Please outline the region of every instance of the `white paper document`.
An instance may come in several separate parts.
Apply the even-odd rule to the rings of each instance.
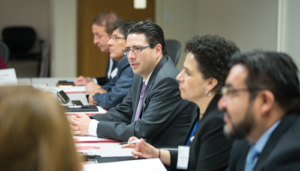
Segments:
[[[101,138],[99,138],[95,136],[73,136],[74,141],[77,142],[117,142],[119,141],[109,139]]]
[[[121,148],[121,145],[118,143],[107,143],[104,142],[100,143],[75,143],[76,148],[77,152],[87,153],[90,155],[99,155],[102,157],[133,157],[132,153],[133,149],[129,148]]]
[[[58,91],[61,91],[62,90],[66,93],[85,93],[86,91],[85,86],[76,86],[72,87],[50,87]]]
[[[0,85],[3,84],[17,83],[17,79],[15,71],[15,69],[11,68],[9,69],[1,69],[0,72]]]
[[[123,161],[117,162],[104,163],[96,164],[90,164],[84,165],[84,171],[128,171],[166,171],[166,170],[162,163],[159,159],[140,159],[138,160]]]

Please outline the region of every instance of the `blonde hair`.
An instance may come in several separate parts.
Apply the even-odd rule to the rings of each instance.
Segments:
[[[28,87],[15,86],[13,87],[0,87],[0,166],[2,171],[14,171],[18,170],[27,171],[80,171],[79,155],[76,152],[69,125],[63,109],[55,99],[50,95],[41,91],[28,86]]]

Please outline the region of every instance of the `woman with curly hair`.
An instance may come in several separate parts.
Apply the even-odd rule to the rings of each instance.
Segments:
[[[188,170],[203,170],[207,171],[224,170],[228,167],[229,154],[233,141],[226,138],[223,134],[224,121],[223,120],[223,113],[218,110],[217,103],[221,97],[220,92],[229,71],[228,63],[232,54],[239,50],[235,43],[217,35],[205,35],[203,36],[196,36],[187,42],[185,50],[189,52],[188,53],[185,60],[183,69],[176,78],[180,81],[179,88],[183,99],[193,102],[198,106],[192,116],[192,123],[183,145],[189,148],[189,159],[186,166],[180,165],[177,164],[178,154],[178,150],[170,150],[158,149],[142,140],[136,144],[129,144],[123,145],[123,148],[129,147],[134,149],[132,152],[135,158],[159,158],[165,165],[170,167],[171,170],[181,169]],[[131,137],[128,142],[138,139],[135,137]]]

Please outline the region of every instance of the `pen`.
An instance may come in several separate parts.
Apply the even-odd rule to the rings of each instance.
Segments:
[[[142,140],[133,140],[135,141],[127,142],[121,142],[120,145],[127,144],[135,144],[140,142]],[[146,141],[146,139],[143,140]]]
[[[68,108],[88,108],[88,106],[80,106],[74,105],[76,106],[68,106]]]

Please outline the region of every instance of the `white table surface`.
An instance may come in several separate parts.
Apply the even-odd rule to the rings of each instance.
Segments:
[[[55,78],[57,77],[53,78],[37,78],[39,77],[35,78],[33,77],[31,78],[32,84],[36,84],[47,85],[50,87],[56,87],[57,82],[60,80],[75,81],[76,78],[74,77],[59,77]]]
[[[31,85],[31,79],[29,78],[19,78],[17,79],[18,83],[16,84],[21,85]]]

